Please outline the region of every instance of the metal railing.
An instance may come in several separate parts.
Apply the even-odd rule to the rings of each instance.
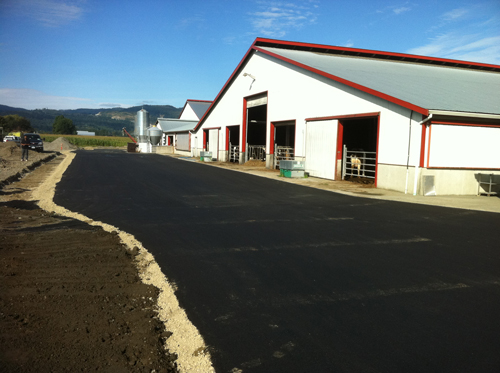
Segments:
[[[294,160],[294,149],[293,147],[281,146],[275,145],[275,147],[274,168],[277,169],[281,160]]]
[[[258,160],[265,161],[266,157],[266,150],[265,145],[248,145],[248,160]]]
[[[229,145],[229,161],[232,162],[239,162],[239,145],[232,145],[230,142]]]
[[[355,150],[349,151],[344,144],[343,159],[342,179],[344,180],[346,176],[359,177],[375,179],[376,167],[376,152],[369,152],[361,150]]]

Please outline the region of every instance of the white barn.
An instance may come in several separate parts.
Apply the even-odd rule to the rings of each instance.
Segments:
[[[335,180],[359,176],[372,179],[377,187],[422,195],[430,187],[438,194],[476,194],[478,190],[477,173],[500,174],[500,66],[403,54],[257,38],[191,134],[191,153],[197,157],[202,150],[212,151],[213,157],[223,161],[245,162],[250,159],[262,159],[268,167],[275,167],[280,160],[290,156],[305,161],[306,171],[312,176]]]
[[[197,100],[188,99],[186,102],[178,118],[157,118],[156,125],[163,131],[161,143],[161,146],[170,146],[174,148],[174,153],[181,154],[191,155],[191,132],[196,126],[208,109],[213,101]]]

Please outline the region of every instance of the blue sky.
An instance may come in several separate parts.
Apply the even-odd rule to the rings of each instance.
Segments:
[[[182,107],[187,99],[213,100],[256,38],[260,37],[430,56],[480,62],[500,65],[500,0],[444,0],[398,1],[354,0],[348,1],[302,0],[269,1],[261,0],[0,0],[0,104],[29,109],[42,108],[60,109],[126,107],[146,104]]]

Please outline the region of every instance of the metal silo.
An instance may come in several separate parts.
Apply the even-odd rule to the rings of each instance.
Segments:
[[[155,126],[153,126],[147,130],[149,138],[151,145],[155,145],[155,146],[159,144],[163,133],[161,129]]]
[[[147,142],[147,129],[149,126],[149,112],[143,109],[142,109],[137,112],[135,123],[134,134],[137,138],[139,143],[140,142]]]

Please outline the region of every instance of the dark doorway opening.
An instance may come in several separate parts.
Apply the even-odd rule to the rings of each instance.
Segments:
[[[342,129],[342,179],[370,184],[376,182],[378,131],[378,117],[369,117],[371,118],[353,119],[345,119],[340,122]]]
[[[248,146],[247,151],[247,160],[260,160],[265,161],[266,153],[266,138],[267,116],[267,104],[258,106],[247,108],[247,142]]]
[[[227,145],[226,147],[228,151],[228,161],[231,162],[235,162],[235,163],[239,162],[240,146],[240,126],[228,126],[226,128],[227,134],[226,132]]]
[[[271,137],[271,141],[274,142],[272,149],[274,152],[274,168],[279,168],[279,164],[281,160],[291,160],[295,159],[295,121],[287,121],[285,122],[278,122],[272,123],[271,129],[272,129]]]

